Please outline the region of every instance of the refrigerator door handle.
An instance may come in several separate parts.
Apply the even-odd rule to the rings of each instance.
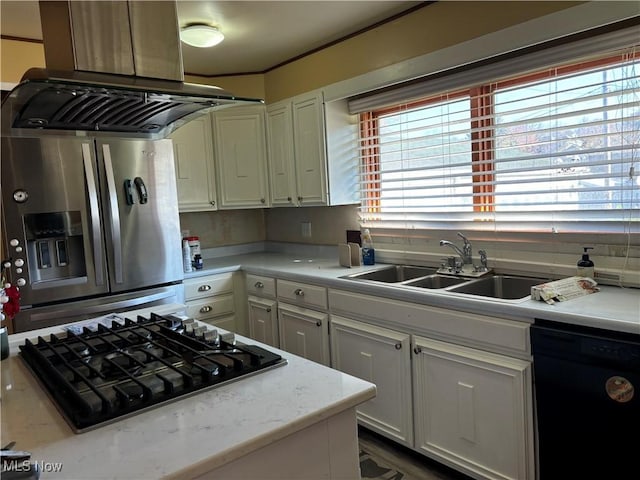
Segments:
[[[109,206],[111,225],[114,260],[114,274],[116,283],[123,283],[122,252],[120,224],[120,220],[116,188],[113,170],[113,166],[110,152],[110,148],[108,144],[103,144],[102,146],[107,184],[107,190],[109,201]]]
[[[148,201],[148,192],[145,184],[142,178],[137,176],[134,180],[138,193],[140,204],[146,204]]]
[[[91,161],[91,145],[87,143],[82,143],[82,152],[85,174],[85,178],[87,183],[89,206],[89,213],[91,220],[91,237],[95,267],[95,281],[96,285],[104,285],[103,258],[101,244],[101,230],[100,217],[98,203],[98,195],[96,186],[96,182]]]

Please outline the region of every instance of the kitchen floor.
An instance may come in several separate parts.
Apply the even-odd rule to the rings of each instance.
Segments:
[[[358,432],[361,451],[360,455],[361,475],[362,480],[470,480],[470,477],[455,471],[371,431],[359,426]]]

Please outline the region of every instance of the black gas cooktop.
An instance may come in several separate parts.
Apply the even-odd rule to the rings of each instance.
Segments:
[[[98,323],[95,327],[51,335],[49,339],[39,337],[35,343],[28,340],[20,348],[20,355],[46,389],[75,432],[79,433],[167,402],[287,363],[281,356],[257,346],[236,342],[233,334],[220,334],[212,327],[171,315],[162,316],[151,313],[148,318],[138,316],[136,321],[126,318],[112,321],[110,325]]]

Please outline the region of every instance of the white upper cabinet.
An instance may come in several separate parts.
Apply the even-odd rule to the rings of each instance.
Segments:
[[[272,206],[291,206],[298,205],[295,172],[295,163],[293,141],[293,126],[291,102],[285,101],[272,104],[267,106],[267,132],[269,160],[270,193]]]
[[[216,188],[213,158],[210,115],[202,115],[188,122],[173,132],[170,137],[173,141],[179,209],[180,212],[187,212],[216,210]]]
[[[266,170],[266,151],[265,106],[232,107],[212,114],[214,136],[215,156],[217,164],[218,184],[220,203],[219,208],[223,209],[268,207],[269,203]]]
[[[351,117],[346,114],[346,103],[335,102],[325,107],[321,91],[313,91],[268,106],[267,111],[270,183],[271,202],[273,206],[315,206],[357,203],[357,126]]]
[[[326,164],[323,100],[321,92],[316,92],[309,95],[295,97],[292,102],[293,120],[293,141],[296,169],[297,200],[300,205],[328,205],[327,195]]]

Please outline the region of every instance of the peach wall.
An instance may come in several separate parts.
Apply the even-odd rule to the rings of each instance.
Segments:
[[[273,102],[357,76],[368,72],[475,38],[529,20],[584,3],[567,1],[545,2],[499,1],[495,2],[449,1],[435,3],[369,31],[265,74],[267,102]]]
[[[34,67],[45,67],[44,52],[42,43],[26,42],[13,40],[1,39],[0,46],[0,79],[2,83],[18,83],[27,69]]]
[[[195,83],[218,86],[232,93],[237,96],[265,99],[265,94],[264,75],[260,74],[252,74],[250,75],[242,75],[215,77],[206,77],[191,75],[185,75],[185,81]]]

